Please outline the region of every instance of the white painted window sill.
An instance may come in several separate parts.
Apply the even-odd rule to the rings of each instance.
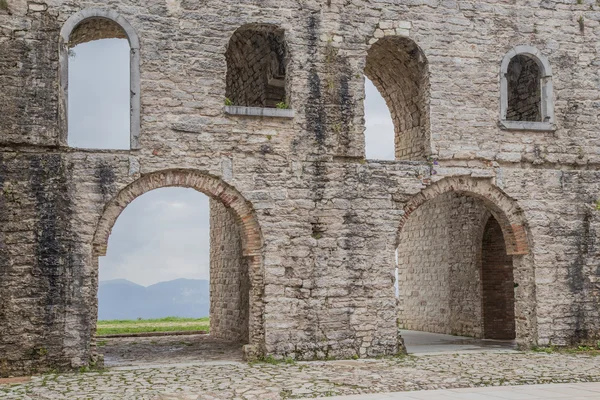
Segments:
[[[502,129],[508,130],[531,131],[539,131],[552,132],[556,130],[555,124],[548,122],[542,122],[520,121],[513,121],[502,120],[500,123]]]
[[[266,108],[256,107],[234,106],[225,106],[224,110],[226,114],[235,115],[249,116],[254,117],[263,117],[286,118],[294,118],[295,114],[295,110],[290,109]]]

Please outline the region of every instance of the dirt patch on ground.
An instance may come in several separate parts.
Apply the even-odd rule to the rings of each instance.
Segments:
[[[136,338],[110,338],[98,340],[98,352],[104,355],[104,362],[106,367],[132,366],[142,366],[146,365],[188,363],[223,361],[242,361],[242,345],[214,338],[209,335],[190,335],[186,336],[171,336]]]

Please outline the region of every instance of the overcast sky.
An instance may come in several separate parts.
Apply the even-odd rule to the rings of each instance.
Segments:
[[[165,188],[152,191],[134,200],[123,212],[116,222],[109,240],[107,255],[100,258],[100,280],[125,279],[146,286],[156,283],[180,278],[197,279],[209,279],[209,218],[208,197],[192,189],[176,188]],[[129,46],[127,41],[122,39],[105,39],[79,45],[74,48],[69,64],[69,145],[82,148],[129,149]],[[388,108],[375,87],[367,79],[365,108],[366,120],[366,143],[367,159],[394,159],[394,139],[393,126]]]

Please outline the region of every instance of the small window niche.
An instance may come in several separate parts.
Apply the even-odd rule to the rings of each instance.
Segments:
[[[286,72],[287,68],[287,51],[283,30],[274,25],[264,24],[249,24],[241,27],[235,31],[231,38],[226,51],[227,73],[226,77],[225,112],[229,114],[237,115],[291,118],[295,115],[289,104],[289,97],[286,90],[287,86]]]
[[[555,127],[553,96],[552,71],[549,62],[536,48],[529,46],[516,46],[504,58],[501,68],[501,112],[500,121],[502,128],[510,130],[554,131]]]
[[[61,31],[60,42],[60,53],[61,111],[60,116],[62,132],[61,144],[76,148],[126,150],[138,148],[140,125],[140,85],[139,62],[139,43],[136,33],[128,22],[114,11],[101,9],[85,9],[71,16],[66,22]]]

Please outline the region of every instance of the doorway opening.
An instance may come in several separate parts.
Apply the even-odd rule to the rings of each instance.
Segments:
[[[112,149],[130,149],[131,141],[131,55],[132,49],[126,32],[123,27],[114,21],[106,18],[91,18],[83,21],[74,28],[68,39],[68,75],[67,94],[68,142],[69,146],[79,148]]]
[[[472,348],[514,348],[516,335],[515,316],[515,284],[513,272],[513,256],[508,255],[506,241],[500,224],[482,199],[466,193],[448,191],[425,202],[412,212],[405,222],[400,232],[397,253],[397,293],[399,326],[409,352],[423,352],[436,351],[446,348],[454,351],[459,344]],[[506,341],[493,343],[487,340]]]
[[[250,301],[249,258],[244,255],[243,229],[231,206],[191,188],[179,187],[156,188],[142,194],[125,207],[114,224],[108,243],[106,256],[99,259],[98,312],[96,345],[107,366],[138,365],[161,362],[173,363],[221,360],[238,361],[242,359],[242,347],[249,343],[249,313]]]

